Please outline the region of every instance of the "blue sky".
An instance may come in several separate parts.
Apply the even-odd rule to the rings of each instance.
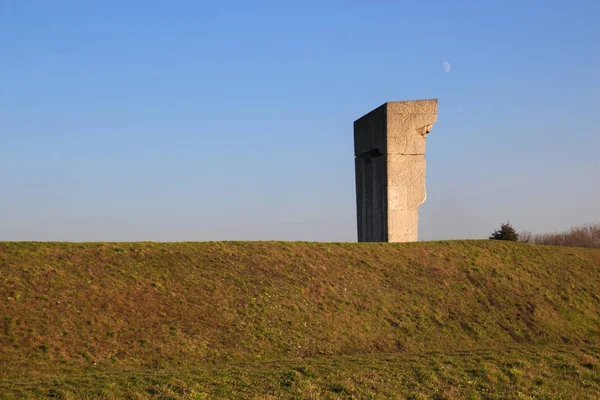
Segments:
[[[373,1],[144,1],[0,1],[0,240],[118,241],[123,240],[291,240],[356,241],[352,121],[386,101],[439,98],[438,122],[428,137],[427,200],[420,209],[421,240],[485,237],[507,219],[518,229],[542,232],[566,229],[573,225],[600,221],[600,41],[600,1]],[[443,62],[451,63],[446,73]]]

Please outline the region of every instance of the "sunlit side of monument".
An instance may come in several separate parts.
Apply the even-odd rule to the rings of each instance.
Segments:
[[[375,109],[354,122],[354,140],[357,210],[358,242],[409,242],[416,241],[418,236],[418,208],[426,200],[425,179],[426,162],[425,158],[426,138],[437,118],[437,99],[408,101],[388,102]]]

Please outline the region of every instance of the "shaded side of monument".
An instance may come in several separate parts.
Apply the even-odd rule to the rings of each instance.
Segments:
[[[437,99],[408,101],[388,102],[375,109],[354,122],[354,140],[358,235],[358,242],[409,242],[416,241],[418,236],[418,208],[426,199],[425,180],[426,163],[425,158],[426,138],[437,118]]]

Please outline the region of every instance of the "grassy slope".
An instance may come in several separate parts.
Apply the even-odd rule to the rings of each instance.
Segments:
[[[598,364],[600,339],[600,250],[550,247],[491,241],[454,241],[405,244],[334,244],[258,242],[195,243],[100,243],[96,244],[32,243],[0,243],[0,378],[1,391],[26,378],[119,371],[135,374],[160,368],[218,368],[209,374],[217,382],[230,376],[236,363],[305,358],[301,361],[342,358],[345,367],[336,372],[347,388],[351,379],[342,375],[362,365],[376,364],[380,354],[387,354],[409,368],[421,354],[455,354],[456,367],[466,375],[475,369],[478,352],[512,348],[535,349],[539,369],[548,352],[563,352],[570,361],[564,363],[591,375],[592,386],[600,384]],[[264,372],[265,391],[273,392],[272,378],[281,385],[280,374],[289,373],[287,363],[264,364],[253,369]],[[513,362],[528,365],[526,360],[512,360],[505,355],[496,357],[498,371]],[[560,373],[556,363],[548,361],[548,378]],[[342,357],[359,357],[361,362],[353,363]],[[336,387],[322,389],[336,396]],[[389,390],[372,384],[372,390]],[[443,382],[434,373],[432,382]],[[504,374],[510,381],[510,368]]]

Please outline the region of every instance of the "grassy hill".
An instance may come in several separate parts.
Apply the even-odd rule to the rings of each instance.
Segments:
[[[270,398],[289,397],[312,398],[388,398],[420,396],[493,398],[495,390],[518,398],[524,392],[542,397],[589,397],[600,392],[600,250],[539,246],[497,241],[451,241],[402,244],[360,244],[284,242],[134,243],[0,243],[0,397],[81,396],[112,398],[211,398],[215,397]]]

